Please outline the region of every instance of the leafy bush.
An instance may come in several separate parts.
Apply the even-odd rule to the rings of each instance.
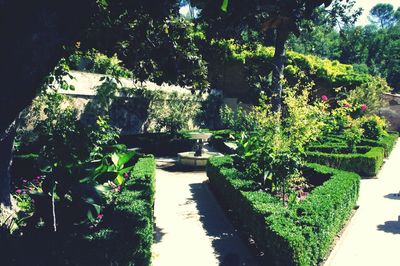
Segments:
[[[236,110],[231,109],[231,108],[226,105],[223,105],[219,111],[220,116],[221,120],[222,128],[229,129],[235,132],[239,133],[245,131],[253,131],[256,127],[257,122],[254,119],[249,113],[249,111],[246,111],[244,108],[239,106]]]
[[[296,89],[291,90],[287,89],[284,99],[284,112],[273,112],[268,100],[265,96],[260,102],[260,106],[257,106],[251,114],[257,126],[253,131],[242,133],[237,143],[238,145],[237,153],[242,158],[243,169],[247,169],[247,174],[262,183],[266,188],[270,189],[275,193],[281,193],[284,201],[286,192],[288,192],[291,181],[301,176],[300,169],[304,162],[304,146],[309,142],[318,138],[324,125],[322,118],[325,114],[326,105],[320,101],[313,103],[309,103],[309,86],[303,89],[301,94],[296,94]]]
[[[91,72],[96,73],[109,75],[117,77],[123,77],[128,78],[132,76],[132,74],[129,70],[122,66],[121,62],[116,55],[109,57],[101,53],[94,49],[87,51],[83,51],[77,50],[71,55],[67,58],[66,63],[71,69]]]
[[[387,134],[385,130],[386,126],[386,124],[385,120],[376,115],[373,115],[365,117],[361,120],[361,127],[364,131],[364,137],[368,138],[369,139],[377,140],[381,137]]]
[[[190,120],[195,118],[200,108],[199,102],[196,98],[191,95],[185,94],[179,94],[176,92],[172,92],[167,95],[163,100],[162,104],[153,105],[152,110],[150,114],[150,119],[154,120],[155,126],[155,132],[168,131],[166,132],[176,133],[182,129],[187,129]],[[161,102],[161,98],[159,101]]]
[[[151,156],[144,156],[139,159],[126,178],[125,184],[118,193],[114,193],[113,203],[104,208],[101,216],[97,218],[97,223],[93,227],[82,230],[55,233],[34,228],[25,232],[22,236],[14,235],[5,240],[2,261],[7,265],[25,265],[29,264],[42,265],[150,265],[151,253],[151,247],[153,240],[153,218],[155,170],[155,159]],[[19,256],[20,249],[26,250],[27,256]]]
[[[244,178],[245,175],[233,167],[234,163],[232,157],[211,158],[207,166],[207,174],[210,180],[210,184],[217,195],[227,208],[232,209],[237,216],[242,228],[253,236],[258,246],[265,254],[265,263],[275,265],[316,265],[326,257],[337,234],[349,217],[358,197],[360,177],[356,174],[338,170],[315,164],[308,164],[307,167],[320,176],[322,185],[314,189],[306,199],[298,204],[290,205],[287,209],[273,196],[264,192],[254,190],[254,181]]]
[[[385,103],[383,100],[382,95],[391,91],[391,87],[387,84],[385,80],[381,78],[375,77],[362,84],[353,90],[349,90],[347,97],[349,101],[352,105],[360,105],[364,104],[369,107],[363,113],[369,114],[373,114],[378,112],[379,108],[383,107]]]

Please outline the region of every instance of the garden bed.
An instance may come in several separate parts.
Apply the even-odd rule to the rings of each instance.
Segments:
[[[2,264],[7,265],[149,265],[151,257],[151,247],[153,240],[153,220],[155,161],[152,156],[144,156],[139,158],[121,190],[115,197],[115,204],[106,207],[103,213],[101,222],[95,227],[87,231],[55,233],[31,228],[19,236],[3,236],[2,243]]]
[[[233,161],[230,156],[210,158],[207,169],[207,173],[212,188],[224,205],[233,210],[238,217],[241,228],[252,235],[258,247],[265,253],[264,258],[266,265],[315,265],[322,261],[328,254],[335,236],[341,229],[351,214],[358,197],[360,178],[357,174],[334,169],[316,164],[307,164],[310,171],[316,173],[322,184],[314,189],[304,201],[285,207],[279,199],[265,192],[254,190],[255,185],[254,181],[241,178],[241,174],[233,165]]]
[[[359,144],[361,146],[380,147],[384,148],[385,153],[385,157],[388,157],[395,145],[399,135],[397,132],[390,132],[386,135],[382,136],[377,140],[363,138]],[[346,146],[345,140],[343,136],[337,135],[332,135],[330,136],[329,136],[325,139],[323,144],[311,145],[314,146],[319,146],[321,145],[329,147]]]

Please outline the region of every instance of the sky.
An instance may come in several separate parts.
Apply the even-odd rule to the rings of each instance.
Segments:
[[[400,0],[356,0],[355,8],[356,7],[360,7],[364,9],[363,13],[359,18],[357,23],[355,24],[360,25],[365,25],[369,23],[368,18],[369,12],[372,7],[379,3],[388,3],[393,5],[395,9],[396,10],[400,5]]]

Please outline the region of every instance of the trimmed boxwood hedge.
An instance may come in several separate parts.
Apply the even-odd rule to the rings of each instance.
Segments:
[[[396,132],[391,132],[387,135],[382,137],[378,140],[363,139],[360,144],[361,145],[365,146],[380,147],[384,148],[385,153],[385,157],[388,157],[393,149],[396,143],[399,134]]]
[[[374,140],[365,138],[361,140],[362,141],[358,144],[361,146],[380,147],[384,148],[385,152],[385,157],[389,156],[395,145],[398,137],[399,136],[398,132],[389,132],[389,134],[385,136],[380,137],[379,140]],[[332,135],[327,137],[324,141],[322,145],[325,146],[334,147],[341,146],[345,146],[346,144],[343,136],[339,135]],[[318,144],[310,145],[313,146],[321,146]]]
[[[265,254],[265,263],[269,265],[315,265],[322,261],[328,254],[335,237],[349,217],[357,201],[359,190],[360,176],[356,174],[339,170],[316,164],[306,165],[318,176],[323,177],[323,184],[315,188],[305,200],[299,203],[285,208],[279,200],[266,192],[254,191],[254,182],[248,179],[244,179],[242,175],[233,165],[232,157],[226,156],[224,157],[215,157],[210,159],[207,166],[207,174],[209,178],[211,187],[225,206],[233,210],[237,216],[242,229],[251,234],[259,247]]]
[[[339,153],[331,153],[327,150],[322,148],[323,152],[319,151],[312,151],[306,152],[306,158],[308,162],[311,162],[321,164],[340,169],[357,173],[363,176],[374,176],[377,174],[383,163],[384,157],[384,148],[380,147],[370,147],[368,151],[365,151],[365,147],[359,148],[361,152],[365,152],[365,153],[353,153],[345,154]],[[334,152],[334,148],[331,150]]]
[[[139,159],[129,177],[122,191],[116,195],[116,205],[103,216],[110,218],[104,220],[104,228],[92,234],[85,235],[83,240],[92,247],[93,256],[96,256],[97,265],[150,265],[151,255],[151,246],[153,242],[153,218],[155,186],[155,161],[153,156],[147,156]]]

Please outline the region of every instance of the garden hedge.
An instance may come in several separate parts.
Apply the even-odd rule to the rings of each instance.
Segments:
[[[377,174],[383,163],[384,157],[384,148],[380,147],[371,147],[369,148],[363,147],[358,149],[360,153],[330,153],[335,152],[335,148],[332,148],[331,152],[328,150],[321,148],[322,152],[320,151],[310,151],[306,152],[306,161],[326,165],[331,167],[353,172],[354,172],[363,176],[374,176]]]
[[[361,145],[376,147],[380,147],[384,148],[385,153],[385,157],[388,157],[393,149],[395,145],[399,135],[397,132],[390,132],[388,135],[384,136],[383,136],[378,140],[363,139],[360,144]]]
[[[235,213],[240,223],[240,227],[253,236],[257,245],[264,253],[265,265],[316,265],[324,259],[329,253],[333,240],[350,216],[358,197],[360,180],[360,176],[356,174],[339,170],[316,164],[308,164],[308,170],[314,173],[320,179],[322,185],[315,188],[303,202],[286,207],[276,198],[264,191],[254,191],[255,183],[251,180],[243,178],[241,173],[233,167],[233,161],[230,156],[211,158],[208,163],[207,172],[212,189],[223,204]]]
[[[5,265],[132,265],[145,266],[150,265],[151,255],[151,246],[153,242],[153,213],[155,186],[155,161],[153,156],[144,156],[139,158],[121,191],[115,195],[116,199],[115,204],[104,209],[102,222],[90,232],[76,232],[56,233],[40,230],[29,230],[22,236],[6,236],[0,234],[0,243],[5,244],[2,248],[4,255],[1,262]]]
[[[116,197],[116,204],[109,212],[104,214],[104,228],[92,234],[85,235],[84,240],[91,248],[93,255],[97,257],[97,265],[150,265],[151,255],[151,246],[153,242],[153,218],[155,186],[155,161],[153,156],[148,156],[139,159],[130,175],[122,191]]]
[[[389,132],[389,134],[381,137],[377,140],[368,139],[366,138],[362,139],[360,143],[358,144],[361,146],[380,147],[384,148],[385,152],[385,157],[388,157],[393,149],[396,143],[397,139],[399,135],[397,132]],[[332,135],[327,137],[322,145],[327,146],[333,147],[336,146],[342,146],[346,145],[345,142],[344,137],[340,135]],[[317,146],[315,145],[310,145],[313,146]]]

